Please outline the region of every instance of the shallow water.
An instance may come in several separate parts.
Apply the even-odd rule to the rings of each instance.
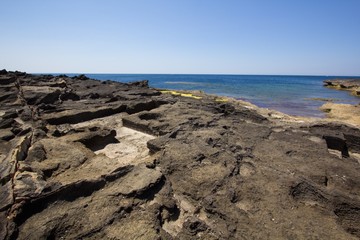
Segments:
[[[320,76],[284,76],[250,75],[204,75],[198,74],[194,75],[186,74],[86,74],[88,77],[103,80],[110,80],[122,82],[127,82],[148,79],[150,87],[179,90],[201,90],[207,93],[231,97],[248,101],[258,106],[277,110],[292,115],[319,117],[325,116],[318,108],[326,102],[310,99],[315,98],[333,99],[335,102],[344,103],[356,104],[360,102],[360,98],[350,95],[348,92],[335,90],[323,87],[323,80],[335,78],[352,78],[350,77]],[[66,74],[72,76],[75,74]]]

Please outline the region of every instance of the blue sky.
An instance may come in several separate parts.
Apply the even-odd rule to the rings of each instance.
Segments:
[[[0,68],[30,72],[123,73],[196,73],[239,74],[291,74],[314,75],[360,75],[360,0],[304,0],[300,1],[280,0],[177,0],[106,0],[63,0],[59,1],[39,0],[0,0]]]

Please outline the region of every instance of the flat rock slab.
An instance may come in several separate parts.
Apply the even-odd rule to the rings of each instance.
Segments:
[[[137,166],[130,172],[120,179],[120,182],[108,188],[103,190],[103,194],[114,195],[124,195],[129,196],[143,194],[147,190],[161,181],[163,175],[159,168],[152,169],[147,167],[143,164]]]
[[[145,211],[135,211],[129,216],[121,214],[126,214],[125,210],[133,207],[133,200],[127,197],[135,196],[139,196],[149,191],[161,181],[162,175],[158,168],[154,169],[150,169],[143,165],[139,165],[125,175],[110,183],[99,191],[95,191],[92,195],[80,198],[74,202],[68,201],[57,201],[51,204],[51,207],[47,208],[40,212],[35,214],[22,224],[21,231],[18,239],[37,239],[52,233],[61,234],[70,238],[82,238],[93,231],[95,233],[101,230],[99,234],[96,234],[92,237],[85,237],[91,239],[96,239],[101,236],[117,236],[118,239],[132,239],[133,236],[140,236],[145,240],[149,235],[154,237],[156,233],[155,222],[157,217],[153,213]],[[125,218],[125,222],[118,219],[119,215]],[[73,228],[74,224],[79,227]],[[124,232],[128,233],[123,236]],[[63,227],[69,230],[64,230]]]
[[[156,137],[128,128],[124,127],[115,128],[117,133],[116,137],[119,141],[119,143],[115,143],[109,144],[104,148],[94,152],[97,154],[104,154],[108,157],[120,163],[124,166],[131,164],[134,165],[138,164],[142,162],[148,161],[152,159],[149,155],[149,151],[146,145],[148,141]]]

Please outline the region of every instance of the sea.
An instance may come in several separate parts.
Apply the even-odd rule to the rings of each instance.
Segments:
[[[250,102],[260,107],[272,109],[291,115],[302,116],[317,117],[321,118],[326,115],[318,109],[324,104],[328,99],[336,103],[356,104],[360,104],[360,98],[350,95],[349,92],[336,90],[324,87],[323,80],[338,78],[345,79],[355,77],[331,76],[296,76],[274,75],[227,75],[193,74],[85,74],[87,77],[102,80],[111,80],[119,82],[130,82],[140,80],[149,80],[150,87],[162,89],[183,90],[200,90],[206,93],[230,97]],[[65,74],[69,76],[79,75],[77,74]]]

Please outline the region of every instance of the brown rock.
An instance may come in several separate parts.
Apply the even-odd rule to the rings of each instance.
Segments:
[[[84,76],[70,78],[66,76],[36,75],[2,71],[1,79],[15,78],[16,82],[3,85],[0,89],[0,111],[4,132],[13,131],[12,139],[0,140],[0,171],[1,187],[0,238],[17,239],[267,239],[358,239],[360,180],[359,176],[360,132],[358,125],[351,126],[342,123],[312,122],[308,119],[293,118],[246,103],[228,99],[218,102],[218,98],[197,92],[194,99],[191,94],[171,92],[163,93],[149,87],[147,81],[128,84],[109,81],[100,82]],[[336,112],[331,106],[330,114]],[[339,87],[350,87],[341,83]]]
[[[13,191],[12,186],[13,188],[12,181],[9,181],[4,184],[5,185],[0,186],[1,191],[0,192],[0,212],[5,211],[13,204],[14,200]]]

